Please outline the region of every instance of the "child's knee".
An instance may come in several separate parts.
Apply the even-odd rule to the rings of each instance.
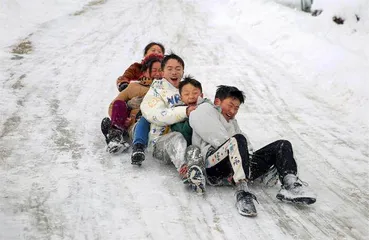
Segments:
[[[246,137],[242,134],[237,134],[232,137],[233,138],[237,141],[238,145],[245,146],[247,147],[247,141]]]
[[[281,148],[282,148],[286,150],[292,150],[292,145],[290,141],[286,140],[279,140],[279,141]]]

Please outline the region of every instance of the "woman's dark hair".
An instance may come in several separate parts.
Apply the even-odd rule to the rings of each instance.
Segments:
[[[163,71],[168,60],[173,59],[177,60],[182,66],[184,70],[185,66],[183,59],[177,55],[172,52],[173,53],[168,54],[170,55],[165,55],[161,63],[161,68]]]
[[[144,49],[144,56],[145,56],[150,48],[155,45],[159,46],[161,49],[163,54],[165,54],[165,49],[163,45],[163,44],[155,42],[150,42]]]
[[[215,96],[215,98],[217,98],[221,100],[223,100],[229,97],[235,98],[239,100],[241,102],[239,103],[244,103],[245,97],[244,92],[233,86],[219,85],[217,88]]]
[[[200,90],[202,94],[202,86],[200,82],[195,79],[190,75],[186,75],[182,81],[180,81],[179,86],[179,92],[181,95],[182,89],[185,85],[190,84],[194,86],[196,88],[200,89]]]
[[[145,72],[148,69],[150,69],[150,75],[151,73],[151,69],[154,62],[160,62],[160,64],[163,58],[163,55],[154,54],[150,54],[142,60],[141,65],[141,72]]]
[[[150,76],[151,76],[153,64],[157,62],[161,63],[161,60],[160,59],[156,59],[151,61],[147,64],[150,65],[148,67]]]

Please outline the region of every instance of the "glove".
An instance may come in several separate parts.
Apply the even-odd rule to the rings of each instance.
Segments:
[[[128,83],[124,82],[123,82],[119,84],[118,89],[120,92],[124,90],[126,87],[127,89]]]
[[[135,97],[133,98],[127,102],[128,107],[131,109],[139,109],[140,107],[140,105],[143,99],[143,97]]]

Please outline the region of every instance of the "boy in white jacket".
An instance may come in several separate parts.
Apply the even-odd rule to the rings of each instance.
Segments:
[[[155,144],[158,138],[168,132],[170,125],[183,121],[194,108],[195,107],[181,106],[176,106],[182,104],[178,88],[184,73],[184,61],[178,56],[174,54],[166,55],[162,61],[163,78],[159,80],[154,80],[149,90],[145,96],[140,106],[142,114],[151,124],[150,129],[148,146],[151,147]]]
[[[248,191],[247,181],[254,180],[267,173],[272,168],[276,168],[282,187],[276,197],[281,200],[300,203],[311,204],[316,201],[316,196],[307,189],[297,177],[297,167],[296,162],[293,156],[292,146],[290,142],[285,140],[279,140],[269,144],[253,153],[245,135],[240,129],[235,117],[241,104],[244,103],[244,93],[234,86],[218,86],[215,97],[214,104],[207,102],[198,105],[197,109],[191,112],[189,119],[193,130],[192,143],[200,148],[205,160],[205,169],[207,177],[209,183],[216,184],[224,179],[230,179],[236,186],[236,205],[240,214],[244,216],[256,216],[257,214],[253,201],[257,197]]]
[[[179,132],[170,132],[170,125],[184,121],[196,107],[196,104],[184,106],[182,101],[180,100],[179,85],[184,73],[184,62],[180,57],[174,54],[171,54],[164,57],[162,61],[163,79],[154,81],[144,98],[140,106],[143,116],[151,123],[149,135],[149,141],[148,145],[149,149],[153,151],[153,156],[158,159],[166,163],[173,162],[182,179],[186,181],[188,171],[186,155],[187,143],[183,135]],[[202,96],[202,92],[195,87],[193,89],[197,95]],[[194,97],[195,103],[198,96]]]

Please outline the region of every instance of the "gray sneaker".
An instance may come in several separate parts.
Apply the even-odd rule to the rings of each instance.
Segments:
[[[247,192],[243,190],[240,190],[236,192],[236,206],[238,210],[239,213],[243,216],[251,217],[255,217],[257,214],[257,213],[253,200],[257,201],[257,199],[255,195],[249,192]]]
[[[308,188],[307,183],[303,182],[296,176],[292,174],[287,174],[283,179],[283,184],[280,190],[276,196],[276,198],[282,201],[293,202],[293,203],[312,204],[316,202],[316,195]]]
[[[199,194],[203,194],[205,193],[205,189],[206,183],[205,176],[202,170],[199,166],[195,165],[193,165],[189,168],[188,172],[188,176],[187,180],[190,188],[195,192]]]

